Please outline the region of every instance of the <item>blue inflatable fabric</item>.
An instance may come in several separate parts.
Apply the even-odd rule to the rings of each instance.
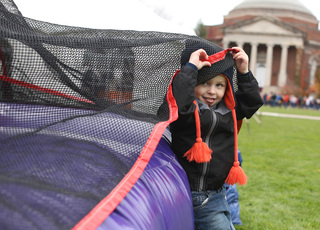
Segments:
[[[147,167],[142,175],[126,197],[115,210],[104,222],[98,229],[119,229],[159,230],[170,229],[174,230],[179,229],[190,230],[194,229],[194,223],[192,202],[189,184],[187,177],[184,171],[177,160],[168,143],[162,138]]]

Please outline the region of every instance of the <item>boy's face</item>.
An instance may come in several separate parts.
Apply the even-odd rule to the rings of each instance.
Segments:
[[[196,98],[198,99],[209,106],[209,107],[219,102],[223,99],[226,89],[227,85],[227,81],[226,77],[222,75],[219,75],[215,77],[206,82],[206,83],[196,86],[194,90]]]

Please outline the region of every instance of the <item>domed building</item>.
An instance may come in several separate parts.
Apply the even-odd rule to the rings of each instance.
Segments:
[[[206,39],[214,42],[226,48],[231,47],[236,45],[241,47],[248,53],[250,60],[250,69],[255,75],[261,87],[263,93],[280,93],[303,94],[314,92],[319,93],[320,73],[320,32],[318,28],[319,23],[316,17],[298,0],[245,0],[232,10],[224,18],[223,25],[205,26],[207,32]]]

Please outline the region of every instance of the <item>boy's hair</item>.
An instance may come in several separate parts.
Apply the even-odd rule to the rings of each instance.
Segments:
[[[210,66],[212,67],[204,67],[200,70],[198,71],[197,84],[197,85],[202,84],[206,82],[212,78],[221,74],[222,74],[226,75],[229,79],[230,82],[232,82],[233,72],[233,67],[235,63],[231,54],[227,53],[224,59],[215,63]],[[223,48],[211,42],[199,41],[191,40],[187,40],[186,43],[186,48],[182,51],[181,56],[181,66],[186,65],[186,63],[188,63],[190,56],[193,52],[201,48],[205,50],[209,56],[224,50]]]

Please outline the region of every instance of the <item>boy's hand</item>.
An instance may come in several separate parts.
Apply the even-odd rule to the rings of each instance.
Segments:
[[[249,72],[248,65],[248,56],[243,49],[242,49],[238,47],[233,47],[231,48],[237,50],[235,51],[231,51],[232,56],[233,54],[233,58],[235,61],[238,72],[242,74],[245,74]]]
[[[205,66],[211,66],[211,63],[208,61],[202,61],[204,60],[208,60],[208,56],[205,50],[203,49],[199,49],[195,51],[190,55],[189,62],[195,65],[198,69],[199,70]]]

